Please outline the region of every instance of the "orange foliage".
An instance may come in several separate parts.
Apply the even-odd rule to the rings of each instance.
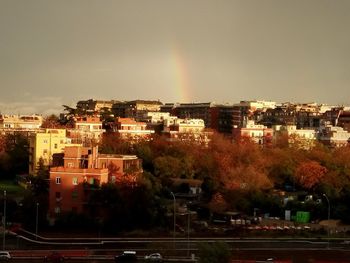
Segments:
[[[300,163],[296,170],[295,176],[299,183],[305,188],[310,189],[317,185],[321,180],[327,172],[327,168],[326,168],[315,161],[305,161],[301,163]]]

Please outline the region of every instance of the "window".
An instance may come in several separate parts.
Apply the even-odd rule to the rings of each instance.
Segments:
[[[67,166],[70,168],[73,168],[74,167],[74,163],[68,162]]]
[[[54,148],[57,149],[58,147],[58,145],[56,144],[54,144]]]
[[[74,190],[73,192],[72,190],[71,196],[72,194],[72,199],[74,199],[74,200],[78,198],[78,191]]]
[[[73,177],[72,180],[73,185],[78,185],[78,178],[77,177]]]
[[[43,143],[48,143],[48,141],[49,140],[45,139],[44,138]]]
[[[56,184],[61,184],[61,178],[60,177],[56,177]]]
[[[61,210],[60,207],[55,207],[55,213],[58,214],[62,211]]]

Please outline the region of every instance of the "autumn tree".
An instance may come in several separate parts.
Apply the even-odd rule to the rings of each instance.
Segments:
[[[44,128],[62,128],[63,126],[61,125],[59,117],[56,115],[53,114],[45,117],[44,118],[41,127]]]
[[[307,189],[313,189],[321,180],[327,172],[327,169],[316,161],[312,161],[306,160],[308,161],[301,162],[298,166],[295,172],[295,176],[297,180],[301,186]]]
[[[102,139],[99,145],[99,149],[101,153],[110,154],[132,154],[133,152],[133,147],[130,141],[122,139],[117,133],[112,132],[108,132],[108,133],[103,134]]]

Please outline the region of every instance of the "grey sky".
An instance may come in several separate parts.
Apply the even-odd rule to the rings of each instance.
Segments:
[[[350,0],[344,0],[140,0],[0,0],[0,112],[27,113],[35,112],[46,113],[62,109],[61,104],[75,105],[78,99],[158,99],[163,102],[235,102],[246,99],[261,99],[277,101],[314,102],[334,104],[349,104],[350,87]]]

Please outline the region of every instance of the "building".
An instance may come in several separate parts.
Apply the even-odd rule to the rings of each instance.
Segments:
[[[4,129],[21,130],[21,129],[26,130],[31,130],[38,129],[41,127],[43,119],[42,116],[38,115],[0,115],[0,129]]]
[[[316,129],[308,128],[310,129],[297,129],[297,125],[276,125],[273,127],[275,140],[278,140],[278,137],[282,136],[287,138],[289,144],[298,144],[301,148],[308,149],[312,148],[317,140],[318,138],[318,133]]]
[[[138,121],[142,120],[142,119],[147,112],[155,112],[160,111],[160,108],[162,104],[160,101],[137,100],[136,100],[132,101],[130,101],[120,102],[114,103],[112,107],[112,111],[115,117],[126,118],[132,118]]]
[[[96,153],[85,147],[67,147],[64,151],[64,167],[53,167],[50,169],[49,192],[49,216],[52,220],[62,213],[67,212],[83,213],[84,207],[87,203],[87,194],[92,188],[97,187],[104,183],[108,182],[108,168],[97,168],[94,164]]]
[[[134,119],[130,118],[117,118],[112,128],[114,132],[118,134],[121,138],[125,139],[138,140],[140,139],[149,140],[154,133],[154,130],[148,130],[147,128],[147,124],[144,122],[139,122]]]
[[[210,128],[218,126],[217,125],[217,121],[218,111],[214,103],[210,102],[212,103],[185,103],[177,104],[175,108],[173,109],[173,113],[172,115],[176,116],[181,119],[202,119],[204,122],[206,128]]]
[[[69,212],[82,213],[87,212],[87,207],[90,194],[97,189],[104,183],[120,183],[135,184],[138,175],[142,173],[142,160],[133,155],[122,155],[98,154],[98,147],[89,147],[73,146],[64,148],[63,162],[63,166],[57,167],[51,167],[50,172],[49,213],[49,217],[53,220],[60,214]]]
[[[347,131],[340,127],[329,125],[325,125],[325,126],[321,128],[319,136],[319,141],[324,144],[331,147],[344,147],[348,145],[349,144],[350,136],[350,132]]]
[[[255,124],[254,120],[248,120],[246,124],[242,127],[233,129],[233,135],[234,139],[238,141],[244,139],[249,139],[258,144],[270,144],[272,141],[273,134],[273,130],[263,125]]]
[[[106,131],[102,127],[102,122],[99,117],[94,115],[95,116],[77,116],[71,119],[71,124],[72,128],[67,130],[67,136],[76,142],[84,145],[85,146],[90,146],[98,143],[102,137],[102,134]]]
[[[53,154],[62,153],[67,145],[71,145],[70,141],[66,136],[66,129],[45,129],[37,133],[33,134],[29,137],[29,174],[35,175],[41,158],[44,166],[48,166],[52,165],[52,158]]]
[[[84,100],[78,101],[76,107],[78,112],[85,113],[93,113],[91,114],[100,113],[102,109],[103,111],[104,109],[108,110],[111,110],[113,105],[114,104],[118,102],[114,100],[96,100],[90,99],[88,100]]]
[[[205,127],[204,121],[200,119],[182,119],[172,116],[168,117],[170,118],[164,120],[164,128],[162,134],[168,137],[168,140],[173,141],[185,141],[196,142],[204,145],[208,144],[212,135],[212,132],[206,130]]]

